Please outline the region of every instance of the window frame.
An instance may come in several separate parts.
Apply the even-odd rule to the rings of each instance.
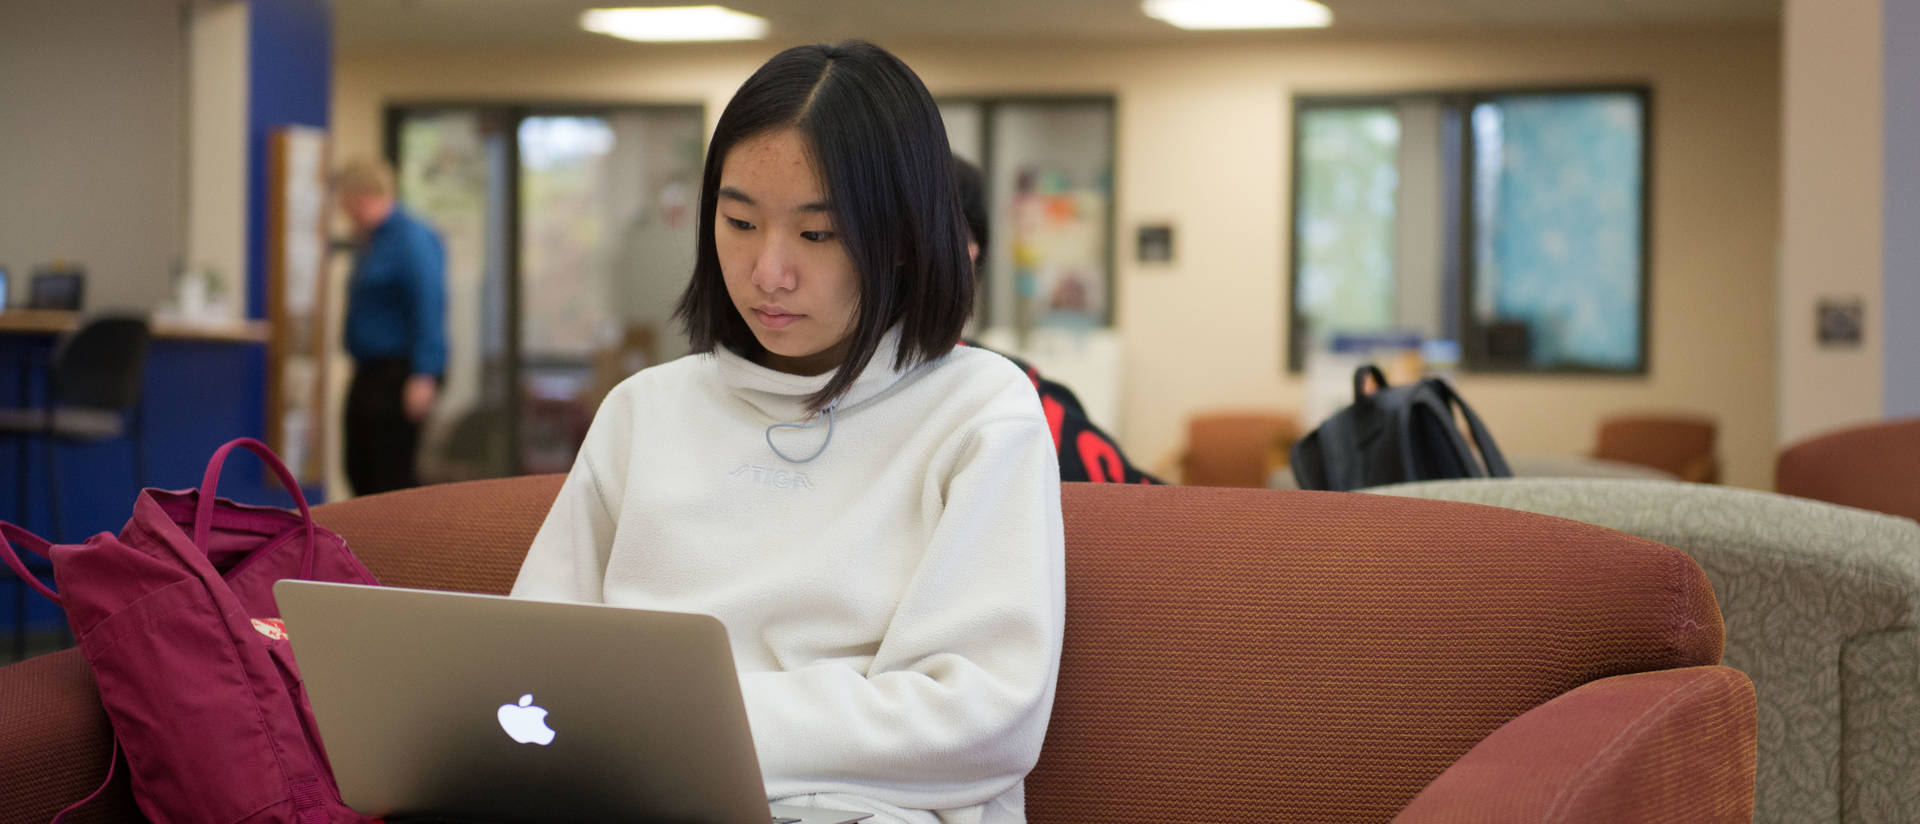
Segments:
[[[1288,245],[1285,300],[1288,325],[1282,353],[1288,375],[1303,374],[1308,340],[1298,296],[1302,249],[1298,223],[1304,144],[1304,112],[1317,109],[1392,107],[1411,99],[1440,103],[1446,128],[1439,148],[1452,159],[1441,167],[1444,200],[1441,216],[1443,241],[1442,282],[1451,286],[1451,294],[1440,294],[1444,325],[1452,330],[1460,348],[1459,372],[1492,375],[1646,377],[1651,371],[1653,204],[1655,92],[1649,82],[1595,83],[1597,84],[1432,89],[1360,94],[1295,93],[1289,99],[1290,137],[1286,216]],[[1475,187],[1471,184],[1476,146],[1471,121],[1473,107],[1502,97],[1581,95],[1620,94],[1633,95],[1640,107],[1639,251],[1638,360],[1630,369],[1565,364],[1542,368],[1489,361],[1481,341],[1483,325],[1474,317],[1473,298],[1477,285],[1475,251]]]

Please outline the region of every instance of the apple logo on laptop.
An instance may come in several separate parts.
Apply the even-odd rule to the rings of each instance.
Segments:
[[[517,704],[505,704],[499,707],[497,714],[500,725],[512,739],[521,744],[531,743],[546,746],[554,740],[556,732],[546,724],[547,709],[532,704],[532,694],[521,695]]]

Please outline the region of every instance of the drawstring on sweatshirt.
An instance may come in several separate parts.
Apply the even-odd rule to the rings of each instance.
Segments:
[[[782,459],[790,463],[801,464],[809,462],[820,456],[831,442],[834,430],[834,412],[837,402],[828,406],[825,411],[825,416],[828,427],[826,438],[816,451],[804,458],[794,458],[781,451],[773,442],[773,431],[781,428],[800,430],[807,430],[817,427],[820,422],[817,415],[811,423],[802,424],[788,423],[778,423],[768,426],[765,434],[767,443],[771,450]]]

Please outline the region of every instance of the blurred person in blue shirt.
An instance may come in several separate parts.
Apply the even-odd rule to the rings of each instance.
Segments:
[[[369,494],[416,486],[415,457],[421,425],[436,401],[447,360],[445,258],[442,242],[434,230],[397,203],[393,169],[381,160],[362,160],[347,165],[335,179],[338,201],[353,227],[355,250],[347,298],[344,343],[356,366],[345,406],[345,463],[349,482],[356,494]]]

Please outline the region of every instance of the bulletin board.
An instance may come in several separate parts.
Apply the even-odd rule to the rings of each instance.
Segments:
[[[269,443],[303,486],[322,484],[326,457],[324,399],[327,362],[327,272],[328,136],[324,129],[292,125],[276,128],[269,139],[267,236],[269,319],[267,427]]]

